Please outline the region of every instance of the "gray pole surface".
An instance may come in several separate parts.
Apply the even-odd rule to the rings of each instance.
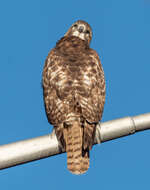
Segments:
[[[10,167],[32,161],[58,154],[62,153],[62,151],[59,145],[54,131],[52,133],[47,135],[38,137],[9,144],[3,145],[0,146],[0,169],[2,169]],[[99,143],[118,138],[124,136],[132,134],[136,132],[148,129],[150,129],[150,113],[146,113],[138,116],[132,117],[127,117],[106,122],[97,125],[96,133],[95,138],[95,144]]]

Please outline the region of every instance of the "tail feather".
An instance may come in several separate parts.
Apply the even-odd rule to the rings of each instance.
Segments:
[[[64,136],[66,144],[67,159],[67,163],[68,169],[69,169],[71,173],[76,174],[80,174],[84,173],[88,170],[89,166],[89,150],[83,150],[83,129],[78,121],[74,121],[72,125],[64,129]]]
[[[89,149],[90,151],[94,142],[95,133],[96,129],[96,125],[94,124],[90,124],[86,122],[84,124],[83,142],[83,148],[85,149]]]

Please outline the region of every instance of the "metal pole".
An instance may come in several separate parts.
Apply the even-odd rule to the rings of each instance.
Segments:
[[[10,167],[32,161],[58,154],[62,153],[62,151],[59,145],[54,131],[52,133],[47,135],[17,142],[5,145],[1,145],[0,148],[0,169],[2,169]],[[118,138],[124,136],[132,134],[136,132],[148,129],[150,129],[150,113],[146,113],[148,114],[145,114],[133,117],[127,117],[106,122],[97,125],[97,128],[95,138],[95,144]]]

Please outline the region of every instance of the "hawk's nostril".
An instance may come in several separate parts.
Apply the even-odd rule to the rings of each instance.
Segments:
[[[84,29],[84,27],[82,26],[79,27],[79,32],[82,33]]]

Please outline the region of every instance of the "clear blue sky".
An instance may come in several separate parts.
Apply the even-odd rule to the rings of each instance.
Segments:
[[[44,109],[41,84],[42,71],[45,59],[50,49],[54,47],[57,40],[61,38],[73,22],[79,19],[87,21],[92,27],[94,35],[91,45],[99,54],[104,68],[107,88],[107,92],[105,108],[103,116],[103,121],[105,121],[130,115],[136,115],[148,112],[150,111],[150,7],[150,0],[128,0],[124,1],[116,0],[97,0],[93,1],[87,0],[65,0],[61,1],[37,0],[28,0],[24,1],[16,0],[0,0],[0,92],[1,96],[0,101],[0,144],[5,144],[28,138],[44,135],[51,131],[51,127],[47,121]],[[0,171],[0,189],[5,190],[13,189],[18,190],[34,189],[38,190],[47,189],[70,189],[74,190],[81,189],[110,189],[119,190],[134,189],[138,190],[150,188],[150,147],[150,131],[146,131],[131,136],[122,138],[95,146],[91,152],[91,163],[90,168],[86,174],[81,176],[75,176],[69,173],[66,168],[66,154],[56,156]]]

